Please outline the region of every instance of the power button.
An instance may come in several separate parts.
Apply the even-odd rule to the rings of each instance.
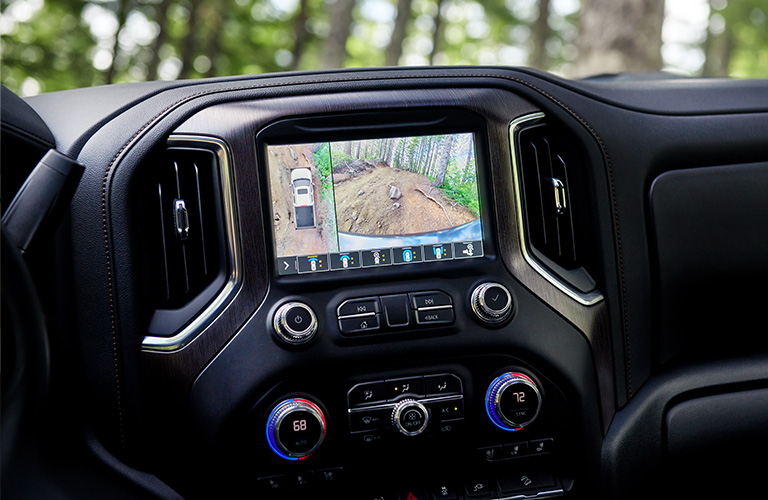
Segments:
[[[274,316],[273,325],[275,332],[282,341],[292,345],[297,345],[309,342],[317,332],[318,326],[317,318],[313,310],[307,305],[301,302],[289,302],[279,307]]]

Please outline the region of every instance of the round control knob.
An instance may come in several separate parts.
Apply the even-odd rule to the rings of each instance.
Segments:
[[[407,399],[399,402],[394,408],[392,412],[392,425],[401,433],[406,436],[415,436],[421,434],[427,427],[429,420],[429,414],[427,409],[424,405],[417,401],[412,399]]]
[[[318,323],[317,318],[313,310],[306,304],[299,302],[289,302],[279,307],[274,316],[273,323],[274,329],[280,339],[285,342],[292,345],[299,345],[309,342],[314,336],[318,329]]]
[[[517,431],[533,422],[540,411],[542,399],[539,391],[533,380],[524,374],[513,372],[507,372],[495,379],[490,385],[486,394],[485,403],[487,413],[492,422],[498,427],[506,431]]]
[[[480,285],[474,289],[471,298],[471,307],[476,316],[482,321],[489,324],[497,324],[503,322],[509,318],[513,311],[513,300],[509,291],[505,286],[498,283],[487,282]]]
[[[306,399],[292,398],[281,402],[270,413],[266,427],[266,435],[269,446],[280,457],[289,460],[300,460],[308,457],[316,451],[323,442],[326,432],[325,418],[320,408],[314,403]]]

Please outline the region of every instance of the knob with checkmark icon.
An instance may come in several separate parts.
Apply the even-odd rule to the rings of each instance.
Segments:
[[[478,319],[487,324],[492,325],[496,325],[502,323],[510,318],[514,310],[514,303],[510,292],[504,285],[492,282],[486,282],[476,287],[473,291],[471,297],[471,307]]]

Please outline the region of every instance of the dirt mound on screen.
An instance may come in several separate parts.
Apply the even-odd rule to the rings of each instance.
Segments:
[[[478,218],[467,209],[446,198],[434,187],[426,176],[386,166],[379,166],[366,170],[341,182],[334,175],[338,231],[366,235],[398,235],[422,233],[451,228],[473,221]]]

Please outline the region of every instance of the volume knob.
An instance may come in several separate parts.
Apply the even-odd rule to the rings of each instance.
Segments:
[[[301,302],[289,302],[281,306],[275,313],[273,321],[273,327],[275,332],[282,341],[291,345],[300,345],[309,342],[316,335],[318,328],[318,320],[313,310],[307,305]]]
[[[486,394],[485,401],[486,411],[493,424],[505,431],[517,431],[532,423],[538,415],[541,408],[542,398],[539,390],[531,378],[521,373],[513,372],[507,372],[492,381]]]

